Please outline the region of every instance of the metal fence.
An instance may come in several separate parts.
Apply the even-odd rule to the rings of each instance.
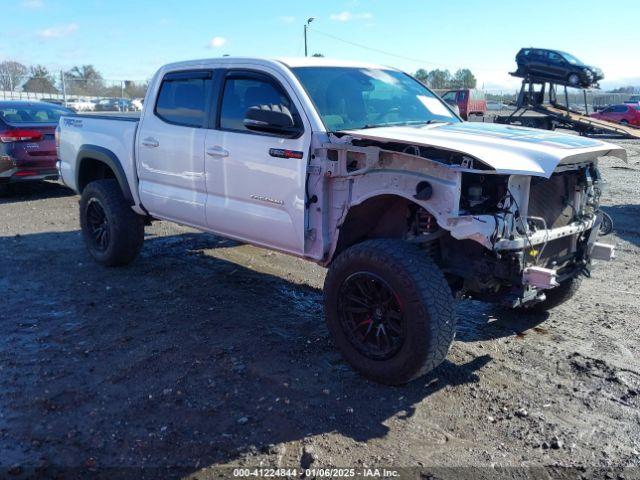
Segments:
[[[573,89],[568,89],[566,99],[564,91],[560,86],[557,90],[557,101],[564,105],[567,100],[570,106],[576,107],[580,107],[584,110],[585,103],[590,110],[616,104],[620,104],[630,100],[633,97],[638,97],[638,94],[626,93],[613,93],[596,90],[588,90],[584,91]],[[505,103],[511,103],[516,101],[519,90],[513,90],[509,91],[501,90],[488,90],[484,90],[485,99]],[[548,102],[548,93],[544,98]]]
[[[45,77],[25,76],[4,76],[0,73],[0,100],[47,100],[66,105],[80,101],[84,102],[83,109],[94,109],[90,104],[96,105],[109,99],[121,101],[113,104],[118,105],[129,105],[129,100],[142,99],[146,92],[147,80],[134,80],[104,79],[99,77],[89,78],[79,78],[60,71],[59,75],[49,75]]]

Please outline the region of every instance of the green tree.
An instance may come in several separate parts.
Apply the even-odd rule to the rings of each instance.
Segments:
[[[469,69],[465,68],[456,71],[453,77],[453,86],[457,88],[476,88],[477,83],[477,79]]]
[[[0,62],[0,90],[4,90],[9,91],[15,89],[24,79],[28,72],[28,70],[26,66],[18,62],[10,60]]]
[[[623,87],[619,87],[615,89],[610,90],[610,93],[628,93],[626,94],[632,93],[630,94],[636,93],[637,88],[633,86],[627,86]]]
[[[85,65],[81,66],[75,66],[67,72],[65,74],[68,92],[73,94],[88,95],[97,95],[102,93],[104,89],[104,80],[101,74],[97,71],[93,65]]]
[[[414,77],[419,81],[424,84],[428,84],[429,74],[430,73],[426,70],[421,68],[422,69],[418,69],[414,74]]]
[[[431,88],[438,89],[445,89],[450,87],[452,81],[452,77],[450,71],[445,69],[445,70],[436,69],[429,72],[428,77],[428,84]]]
[[[49,72],[47,68],[41,65],[30,66],[30,76],[23,86],[23,91],[28,92],[51,93],[58,93],[53,75]]]

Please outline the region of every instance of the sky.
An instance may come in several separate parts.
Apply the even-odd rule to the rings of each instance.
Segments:
[[[0,0],[0,9],[3,13],[0,37],[0,60],[12,59],[27,64],[42,64],[55,71],[81,64],[93,64],[108,80],[142,80],[150,78],[160,65],[174,61],[230,55],[235,56],[286,57],[304,55],[303,26],[308,18],[313,17],[308,34],[309,53],[321,53],[328,57],[366,61],[414,72],[419,68],[471,69],[479,80],[478,86],[490,89],[515,89],[520,82],[507,73],[515,69],[514,56],[520,48],[534,46],[568,51],[587,63],[602,68],[606,78],[602,85],[607,88],[632,84],[640,86],[640,29],[625,19],[640,19],[640,0],[524,0],[208,0]]]

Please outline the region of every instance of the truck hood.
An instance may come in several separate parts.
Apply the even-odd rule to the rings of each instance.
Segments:
[[[593,160],[599,157],[611,155],[626,160],[626,152],[623,148],[594,139],[530,128],[479,122],[466,122],[415,126],[393,126],[343,131],[354,138],[374,140],[381,142],[396,142],[444,149],[461,153],[481,161],[501,174],[517,174],[539,176],[548,178],[559,164],[569,164]]]

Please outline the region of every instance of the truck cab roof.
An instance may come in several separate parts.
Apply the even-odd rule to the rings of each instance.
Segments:
[[[287,57],[271,58],[249,57],[233,57],[229,56],[203,59],[198,59],[171,63],[163,66],[160,70],[164,71],[187,68],[192,68],[218,66],[230,66],[238,64],[254,64],[257,66],[270,66],[280,67],[283,65],[289,68],[306,67],[342,67],[396,70],[395,68],[364,62],[337,59],[322,57]]]

